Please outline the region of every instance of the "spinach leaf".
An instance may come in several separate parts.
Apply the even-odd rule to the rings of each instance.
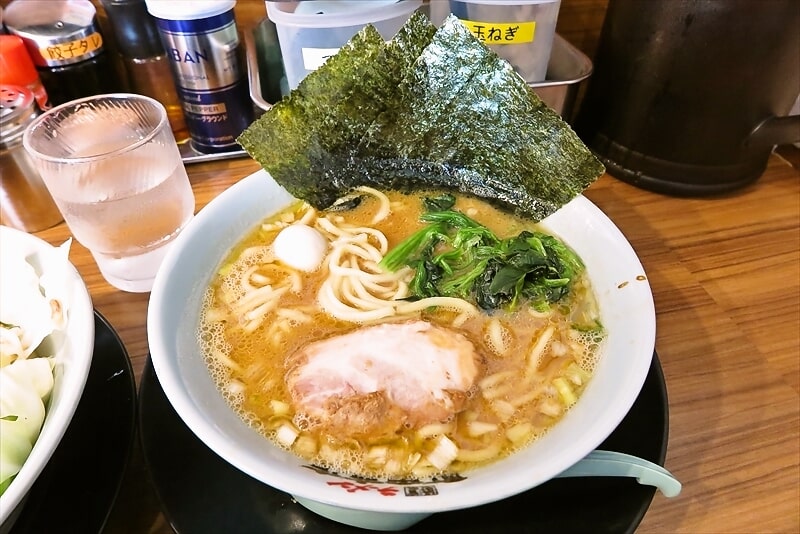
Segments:
[[[450,296],[472,300],[480,307],[487,310],[503,309],[514,310],[524,299],[537,310],[544,310],[569,294],[572,280],[582,272],[583,265],[578,256],[555,237],[539,232],[522,231],[517,236],[501,240],[491,230],[459,211],[449,209],[441,211],[429,211],[420,216],[420,220],[429,224],[402,242],[387,254],[381,264],[384,268],[395,270],[404,265],[412,267],[415,272],[410,288],[415,297]],[[434,210],[439,206],[433,202]]]
[[[455,204],[456,199],[451,193],[444,193],[435,197],[427,197],[423,199],[423,204],[426,211],[443,211],[450,210]]]

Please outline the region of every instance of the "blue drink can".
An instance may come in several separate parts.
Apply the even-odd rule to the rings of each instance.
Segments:
[[[235,138],[254,120],[254,108],[250,98],[233,9],[236,1],[202,0],[146,0],[148,11],[155,19],[172,71],[194,149],[204,153],[217,153],[239,149]]]

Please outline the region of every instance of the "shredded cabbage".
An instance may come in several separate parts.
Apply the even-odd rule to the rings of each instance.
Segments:
[[[0,242],[0,258],[2,274],[0,278],[0,496],[5,491],[28,457],[40,433],[46,414],[48,398],[54,386],[53,359],[62,341],[67,321],[66,303],[70,300],[64,283],[70,240],[60,247],[41,251],[27,258],[8,244]]]
[[[42,427],[46,411],[45,403],[53,387],[54,382],[51,359],[47,358],[32,358],[17,361],[13,364],[0,367],[0,429],[0,488],[4,489],[19,471],[30,453]]]

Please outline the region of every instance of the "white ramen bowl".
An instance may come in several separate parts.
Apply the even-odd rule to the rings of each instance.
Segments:
[[[434,513],[476,506],[517,494],[548,481],[595,449],[617,426],[634,403],[646,377],[652,359],[655,337],[655,315],[652,294],[640,261],[623,235],[598,208],[581,195],[543,222],[546,228],[569,244],[583,258],[595,290],[607,335],[596,371],[576,405],[547,434],[523,450],[490,465],[467,473],[464,480],[410,486],[387,483],[363,483],[309,469],[306,462],[274,445],[240,419],[217,390],[195,339],[203,295],[215,272],[232,247],[268,216],[294,200],[264,171],[259,171],[235,184],[201,210],[175,242],[156,277],[148,311],[148,336],[153,366],[166,395],[180,417],[205,444],[233,466],[268,485],[290,494],[306,508],[338,522],[378,530],[401,530]]]
[[[57,279],[58,291],[66,305],[68,322],[62,334],[54,333],[54,348],[54,384],[49,400],[46,404],[46,415],[39,435],[30,453],[16,476],[0,498],[0,533],[8,532],[25,503],[26,496],[55,451],[72,419],[83,392],[90,368],[94,349],[94,314],[92,302],[86,286],[75,267],[66,260],[58,265],[51,261],[54,251],[50,244],[30,234],[4,226],[0,226],[0,243],[3,254],[18,255],[25,258],[33,265],[40,276],[48,273]],[[9,272],[0,272],[0,276],[10,276]],[[16,303],[25,307],[26,302]],[[0,398],[5,393],[0,390]]]

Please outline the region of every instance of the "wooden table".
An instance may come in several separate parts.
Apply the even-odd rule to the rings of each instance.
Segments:
[[[585,193],[617,224],[636,250],[650,279],[657,311],[657,348],[666,378],[669,398],[670,428],[666,465],[684,485],[680,496],[671,500],[657,494],[639,530],[642,534],[675,532],[698,533],[800,532],[800,173],[785,160],[773,154],[766,172],[753,186],[722,197],[699,199],[674,198],[644,191],[605,175]],[[135,294],[118,291],[104,281],[86,248],[74,242],[70,256],[89,288],[96,309],[115,327],[128,350],[138,381],[148,355],[145,321],[149,294]],[[106,532],[170,532],[148,479],[137,443],[124,483]],[[232,184],[258,169],[258,165],[247,158],[188,165],[199,209]],[[37,234],[54,245],[63,242],[70,234],[64,223]]]

